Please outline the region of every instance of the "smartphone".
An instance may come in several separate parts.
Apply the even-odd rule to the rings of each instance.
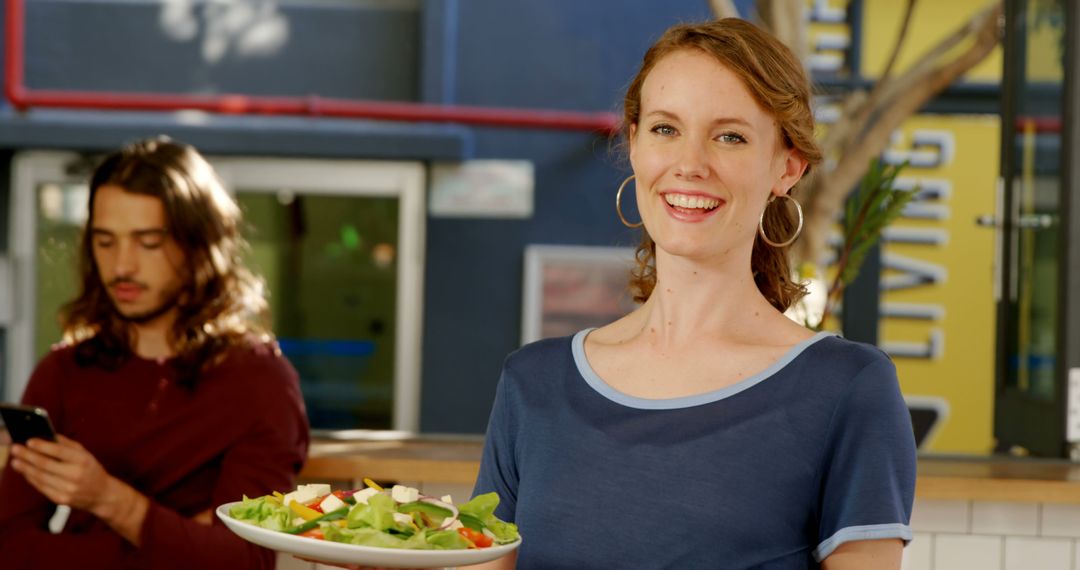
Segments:
[[[0,403],[0,418],[2,418],[9,435],[13,443],[24,444],[31,438],[39,438],[52,441],[56,440],[55,432],[46,410],[40,407]]]

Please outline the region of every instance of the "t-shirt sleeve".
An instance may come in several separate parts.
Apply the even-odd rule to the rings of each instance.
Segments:
[[[829,428],[822,468],[818,546],[814,552],[815,560],[822,561],[843,543],[858,540],[900,538],[906,543],[913,538],[909,523],[913,503],[916,472],[916,451],[909,413],[900,391],[894,364],[882,354],[858,373],[835,409]]]
[[[503,520],[513,522],[515,518],[518,481],[517,463],[515,458],[514,441],[515,427],[512,420],[511,407],[507,400],[509,370],[505,366],[497,386],[495,398],[487,429],[478,478],[472,496],[495,491],[500,496],[500,502],[495,512],[496,516]]]

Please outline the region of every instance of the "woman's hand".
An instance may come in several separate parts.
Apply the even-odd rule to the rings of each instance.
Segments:
[[[393,570],[388,568],[378,567],[373,567],[356,565],[340,564],[317,560],[296,556],[298,559],[323,565],[344,568],[351,570]],[[413,568],[411,569],[396,569],[399,570],[445,570],[442,568]]]

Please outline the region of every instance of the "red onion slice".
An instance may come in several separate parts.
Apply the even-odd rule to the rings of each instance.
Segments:
[[[443,523],[435,530],[443,530],[448,528],[458,519],[459,511],[456,506],[442,501],[429,496],[421,496],[418,500],[422,502],[436,506],[448,510],[452,513],[451,516],[444,518]]]

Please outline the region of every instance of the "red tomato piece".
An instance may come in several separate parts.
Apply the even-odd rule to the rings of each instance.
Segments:
[[[304,532],[299,535],[302,536],[319,540],[325,540],[324,534],[321,529],[316,528]]]
[[[462,527],[457,529],[460,534],[477,548],[483,548],[490,547],[493,542],[492,538],[481,532],[466,527]]]
[[[309,503],[304,505],[320,513],[323,513],[320,503],[326,498],[323,496],[315,499]]]

